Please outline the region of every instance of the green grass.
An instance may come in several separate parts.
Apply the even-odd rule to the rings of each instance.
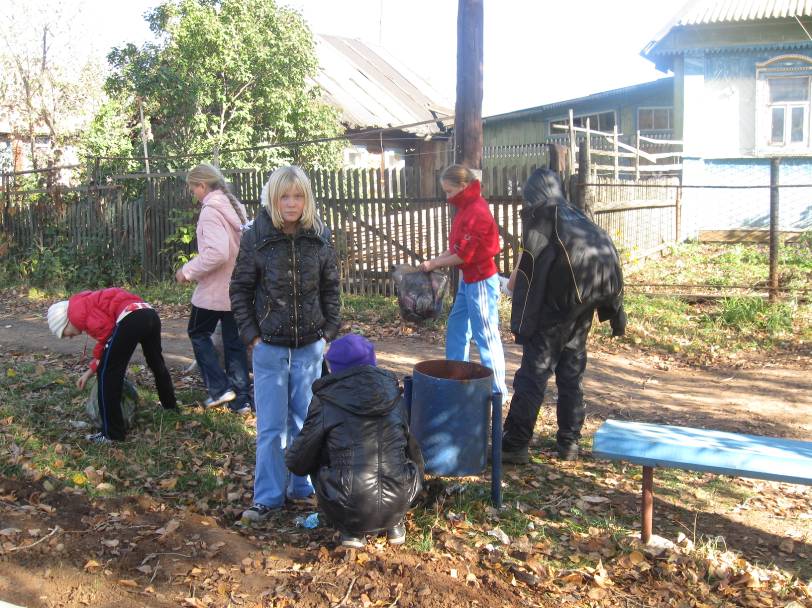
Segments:
[[[181,496],[188,491],[224,506],[225,485],[250,493],[255,445],[253,429],[246,426],[243,419],[224,410],[203,410],[199,408],[186,408],[179,413],[165,411],[157,405],[157,397],[151,389],[152,379],[149,374],[131,369],[131,376],[136,379],[142,399],[136,417],[135,429],[128,434],[127,441],[111,447],[86,442],[82,437],[92,429],[75,427],[76,421],[85,421],[84,404],[88,394],[75,388],[74,382],[78,373],[63,364],[40,355],[8,358],[0,372],[0,453],[11,456],[0,458],[0,475],[31,480],[45,479],[55,487],[67,486],[93,495],[110,493],[104,485],[99,490],[96,471],[100,471],[104,482],[112,484],[114,495],[149,493],[159,496],[169,494]],[[182,402],[188,404],[199,400],[204,396],[202,390],[186,389],[178,392]],[[231,475],[232,469],[238,467],[244,471],[241,476]]]
[[[684,358],[690,362],[707,363],[737,356],[744,352],[786,352],[803,348],[812,338],[812,304],[800,298],[786,297],[776,302],[770,302],[761,297],[737,294],[721,299],[689,302],[678,297],[637,293],[632,286],[626,290],[625,304],[629,320],[626,342]],[[648,260],[644,265],[627,274],[627,282],[631,284],[657,283],[679,285],[713,285],[718,287],[747,285],[763,289],[768,277],[767,247],[759,245],[714,245],[687,243],[676,247],[667,257]],[[803,244],[782,246],[779,266],[783,287],[796,290],[812,290],[812,248]],[[604,339],[610,334],[608,326],[602,325],[593,332],[598,339]]]

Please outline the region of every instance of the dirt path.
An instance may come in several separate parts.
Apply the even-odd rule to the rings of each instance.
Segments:
[[[717,369],[701,370],[665,362],[658,357],[623,348],[620,344],[614,352],[592,350],[585,379],[588,413],[586,434],[590,434],[604,418],[618,418],[713,428],[738,432],[812,440],[812,373],[780,365],[734,370]],[[0,353],[47,351],[80,357],[85,343],[85,337],[59,341],[52,338],[43,319],[44,310],[13,314],[0,311]],[[408,374],[417,361],[444,357],[443,344],[432,344],[417,335],[375,340],[379,364],[402,375]],[[184,319],[164,319],[163,324],[163,345],[168,364],[175,370],[183,369],[193,361]],[[521,350],[516,344],[505,345],[509,383],[520,362]],[[547,407],[540,422],[544,429],[549,424],[554,429],[554,413]],[[552,381],[546,402],[553,402],[556,389]],[[88,352],[93,348],[92,340],[87,341]],[[142,363],[139,350],[135,360]]]

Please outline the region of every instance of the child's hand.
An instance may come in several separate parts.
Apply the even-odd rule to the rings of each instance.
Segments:
[[[90,378],[93,374],[92,370],[88,369],[82,376],[80,376],[76,383],[77,388],[81,390],[85,389],[86,384]]]
[[[182,269],[178,269],[175,276],[176,282],[181,284],[189,282],[184,275]]]
[[[423,262],[418,266],[418,270],[422,272],[430,272],[432,269],[432,265],[431,260],[428,260]]]

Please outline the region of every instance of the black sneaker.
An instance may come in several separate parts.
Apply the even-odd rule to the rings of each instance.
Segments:
[[[243,416],[249,415],[252,411],[251,404],[249,403],[245,403],[240,405],[229,406],[230,411],[235,414]]]
[[[573,461],[578,459],[579,447],[577,443],[571,443],[569,444],[557,444],[556,448],[557,450],[559,460],[569,461]]]
[[[88,441],[100,445],[109,445],[113,444],[113,441],[107,437],[101,432],[97,432],[99,433],[89,434],[84,438]]]
[[[349,533],[342,532],[340,536],[340,544],[341,546],[359,549],[364,547],[366,544],[366,539],[362,536],[355,536]]]
[[[529,460],[529,451],[527,446],[520,448],[503,449],[502,454],[502,463],[507,464],[514,464],[521,465],[528,464]]]
[[[391,528],[387,532],[387,539],[389,544],[394,545],[401,545],[405,543],[406,537],[406,531],[404,523],[401,522]]]

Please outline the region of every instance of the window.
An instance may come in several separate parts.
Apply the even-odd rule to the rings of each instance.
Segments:
[[[809,109],[810,85],[810,78],[806,77],[768,78],[770,121],[770,135],[769,144],[775,146],[806,144],[807,140],[807,129]]]
[[[810,125],[812,104],[812,58],[802,55],[784,55],[756,65],[757,149],[762,153],[773,154],[782,150],[790,150],[794,153],[812,151],[810,144]]]
[[[587,126],[587,118],[589,121],[589,128],[596,131],[609,132],[613,131],[616,124],[615,111],[609,111],[607,112],[574,116],[573,120],[574,126],[584,128]],[[568,118],[562,118],[551,121],[550,128],[550,135],[565,134],[568,126]],[[553,125],[559,125],[565,128],[559,128]]]
[[[639,131],[665,131],[673,129],[673,109],[669,107],[656,107],[652,108],[638,108],[637,127]]]

